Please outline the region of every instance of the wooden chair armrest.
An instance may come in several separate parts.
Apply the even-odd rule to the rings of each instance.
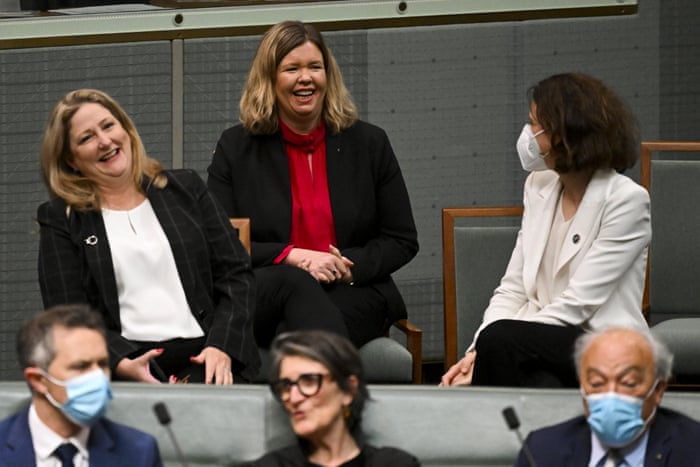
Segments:
[[[239,239],[250,256],[251,250],[250,227],[250,218],[230,218],[231,225],[236,229],[238,233]]]
[[[422,383],[422,335],[423,331],[419,328],[411,323],[406,318],[393,323],[393,326],[406,336],[406,347],[412,356],[413,366],[413,383],[418,384]]]

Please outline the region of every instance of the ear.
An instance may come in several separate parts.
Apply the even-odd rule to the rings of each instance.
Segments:
[[[41,394],[48,392],[48,388],[44,382],[44,377],[38,367],[28,367],[24,369],[24,375],[25,379],[30,387],[34,393]]]
[[[344,395],[344,403],[347,407],[354,399],[358,391],[359,383],[358,379],[355,375],[351,375],[347,378],[348,388]]]
[[[652,398],[656,406],[660,405],[663,395],[669,383],[665,380],[659,380],[657,386],[652,395]]]

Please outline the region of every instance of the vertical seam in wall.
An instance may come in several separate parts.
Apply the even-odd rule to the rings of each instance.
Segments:
[[[184,121],[184,65],[184,43],[182,39],[173,39],[171,43],[172,77],[172,159],[172,168],[184,168],[184,162],[183,147],[184,145],[183,131]]]

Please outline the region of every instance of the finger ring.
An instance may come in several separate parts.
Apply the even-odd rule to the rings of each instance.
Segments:
[[[333,270],[332,273],[334,276],[338,274],[338,271],[337,270]]]

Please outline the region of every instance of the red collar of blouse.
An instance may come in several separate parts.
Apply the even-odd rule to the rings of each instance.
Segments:
[[[288,126],[280,119],[279,121],[279,125],[283,139],[285,143],[294,147],[298,150],[304,153],[314,153],[320,144],[324,142],[326,131],[325,121],[322,119],[317,127],[313,129],[311,133],[303,135],[297,133]]]

